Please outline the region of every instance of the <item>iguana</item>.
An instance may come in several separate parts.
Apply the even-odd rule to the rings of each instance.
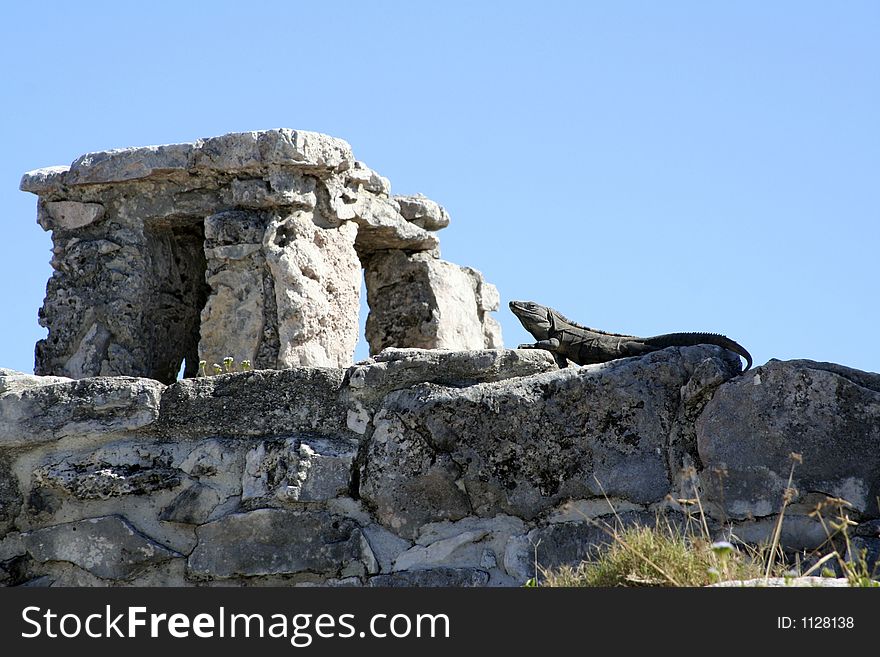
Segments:
[[[568,359],[580,365],[608,362],[615,359],[642,355],[668,347],[707,344],[719,346],[742,356],[748,363],[743,373],[752,366],[752,358],[748,351],[736,342],[720,334],[706,333],[674,333],[644,338],[629,335],[612,333],[586,327],[573,322],[551,308],[530,301],[511,301],[508,306],[529,333],[538,341],[534,344],[519,345],[519,348],[543,349],[552,353],[560,366],[565,368]]]

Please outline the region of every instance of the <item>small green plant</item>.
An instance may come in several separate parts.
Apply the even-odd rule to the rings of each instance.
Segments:
[[[235,359],[231,356],[227,356],[222,361],[222,366],[216,362],[212,366],[212,375],[218,375],[226,373],[233,373],[237,371],[244,372],[252,371],[253,369],[251,361],[246,359],[241,361],[236,370]],[[198,377],[204,377],[208,376],[206,369],[207,363],[204,359],[199,362]]]

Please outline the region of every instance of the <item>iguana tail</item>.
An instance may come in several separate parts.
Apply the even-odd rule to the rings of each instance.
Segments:
[[[667,334],[641,339],[645,344],[659,348],[664,348],[674,346],[694,346],[702,344],[710,344],[727,349],[743,357],[747,362],[744,372],[752,367],[752,357],[746,349],[736,342],[721,334],[684,332]]]

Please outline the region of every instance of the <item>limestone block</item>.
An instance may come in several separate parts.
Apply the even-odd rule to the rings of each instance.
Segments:
[[[291,438],[262,442],[248,452],[242,486],[242,501],[258,498],[273,498],[280,501],[321,501],[331,499],[341,494],[347,494],[350,485],[352,466],[358,450],[358,444],[356,440],[309,438],[298,439]]]
[[[70,230],[81,228],[101,219],[105,213],[103,205],[96,203],[85,203],[74,201],[56,201],[43,204],[45,211],[39,215],[40,225],[46,230]]]
[[[411,547],[411,542],[401,538],[375,522],[362,527],[363,533],[377,562],[380,572],[387,573],[392,570],[395,559]]]
[[[449,215],[443,207],[421,194],[412,196],[399,195],[394,197],[400,208],[401,215],[408,221],[426,230],[437,231],[449,225],[450,221]]]
[[[283,509],[261,509],[250,512],[230,515],[201,526],[197,530],[199,542],[188,559],[188,572],[195,577],[208,579],[310,572],[334,577],[355,574],[349,570],[365,572],[362,560],[361,534],[355,522],[349,519],[333,516],[325,512],[297,511]]]
[[[360,185],[354,190],[341,181],[331,179],[322,181],[322,196],[324,200],[325,217],[333,226],[345,221],[351,221],[357,224],[360,228],[357,240],[357,248],[362,258],[380,250],[393,249],[421,250],[428,251],[438,248],[439,242],[436,236],[402,217],[398,203],[393,199],[364,191]]]
[[[825,529],[818,518],[804,515],[799,515],[788,512],[784,517],[780,535],[780,545],[785,549],[795,551],[812,551],[826,543],[828,536]],[[733,522],[719,533],[719,538],[723,538],[730,531],[741,541],[755,545],[762,544],[770,545],[776,525],[777,518],[775,514],[764,518],[739,522]],[[830,517],[825,521],[833,519]]]
[[[268,209],[278,206],[295,207],[302,209],[314,209],[317,203],[316,190],[316,179],[298,172],[274,167],[257,178],[233,179],[228,189],[223,191],[226,204],[241,208]]]
[[[365,277],[370,313],[367,320],[366,333],[372,355],[389,346],[463,350],[484,348],[487,342],[482,319],[487,311],[482,308],[475,281],[470,271],[425,253],[408,254],[399,250],[388,250],[373,254],[365,261]]]
[[[430,523],[422,527],[416,541],[416,545],[399,555],[394,562],[393,570],[420,570],[446,566],[455,567],[473,567],[494,568],[503,559],[509,539],[513,536],[525,534],[525,524],[518,518],[507,516],[497,516],[493,518],[480,518],[470,517],[454,522]]]
[[[773,360],[765,365],[721,385],[696,422],[699,455],[704,467],[703,483],[710,501],[723,506],[730,517],[764,516],[777,512],[792,464],[790,453],[800,454],[803,462],[795,465],[793,484],[801,497],[815,492],[845,498],[860,514],[878,518],[877,500],[880,495],[880,376],[832,364],[801,360],[781,362]],[[717,469],[725,469],[726,475],[721,481],[710,473]]]
[[[85,436],[109,432],[139,429],[153,423],[159,415],[159,400],[165,386],[153,380],[128,377],[105,377],[38,386],[5,393],[0,398],[0,447],[28,446],[76,435]]]
[[[347,407],[339,399],[344,371],[332,369],[297,368],[285,370],[264,370],[183,380],[167,388],[163,396],[157,430],[168,435],[180,437],[206,438],[255,436],[260,437],[309,433],[313,435],[357,438],[346,426]],[[226,467],[214,457],[204,456],[209,468]],[[229,450],[218,443],[217,450]]]
[[[118,183],[126,181],[168,177],[174,171],[203,170],[219,173],[234,173],[253,170],[271,165],[289,165],[301,168],[332,171],[349,169],[354,163],[350,146],[342,140],[317,133],[284,129],[255,132],[234,133],[187,143],[118,149],[88,153],[77,158],[69,168],[55,167],[41,169],[26,173],[20,184],[21,190],[44,194],[63,185],[71,186]]]
[[[171,457],[163,459],[157,455],[124,444],[106,447],[96,451],[70,456],[36,468],[33,475],[34,486],[53,487],[81,500],[107,499],[125,495],[145,495],[177,487],[181,482],[181,471],[171,465]]]
[[[63,184],[64,178],[71,167],[65,165],[44,167],[24,173],[20,183],[20,190],[37,194],[43,194],[56,189]]]
[[[358,336],[358,321],[360,286],[360,264],[354,249],[357,226],[349,221],[336,228],[321,228],[315,225],[312,213],[298,212],[287,216],[276,216],[269,222],[263,242],[265,257],[274,281],[279,347],[277,367],[309,366],[314,367],[343,367],[351,363]]]
[[[559,370],[550,353],[542,350],[505,350],[455,351],[387,348],[369,359],[349,368],[346,375],[349,391],[355,397],[369,404],[379,400],[392,391],[410,387],[418,383],[427,382],[460,387]]]
[[[205,220],[205,240],[206,279],[210,292],[201,314],[199,357],[210,368],[214,363],[221,364],[226,357],[232,357],[237,364],[247,360],[256,366],[275,366],[275,362],[259,363],[258,358],[267,322],[275,329],[275,318],[266,316],[266,296],[275,291],[264,287],[268,267],[261,247],[268,220],[263,214],[243,211],[229,211],[212,215]]]
[[[81,156],[72,163],[70,169],[64,176],[64,184],[69,185],[76,185],[117,182],[150,177],[154,172],[172,169],[186,170],[192,166],[195,145],[190,143],[118,149],[88,153]]]
[[[352,188],[356,190],[361,189],[377,194],[389,197],[391,189],[390,181],[376,172],[367,167],[363,163],[356,161],[351,169],[345,172],[345,183],[347,187]]]
[[[360,492],[366,503],[374,505],[379,521],[404,537],[414,537],[424,523],[460,519],[471,514],[483,517],[508,514],[530,521],[567,500],[611,496],[639,504],[655,503],[674,491],[665,443],[677,417],[681,391],[701,362],[708,358],[720,358],[707,346],[660,351],[643,357],[460,388],[423,384],[388,394],[374,418],[374,430],[361,471]],[[732,363],[722,362],[731,377],[736,374]]]
[[[212,513],[222,501],[221,495],[214,487],[196,482],[186,488],[167,506],[160,512],[159,519],[163,521],[191,524],[202,524],[208,521]]]
[[[398,415],[381,412],[374,419],[374,429],[368,450],[367,463],[361,468],[360,485],[360,497],[375,507],[377,517],[381,523],[403,538],[415,538],[421,525],[432,521],[461,519],[471,514],[471,505],[466,492],[456,484],[462,473],[462,468],[449,454],[437,451],[433,446],[411,434]],[[401,393],[392,393],[392,397]]]
[[[36,387],[58,383],[67,383],[73,381],[67,377],[41,376],[19,372],[3,368],[0,368],[0,395],[10,392],[20,391],[29,388]]]
[[[56,561],[71,562],[98,577],[109,579],[129,579],[152,564],[160,563],[182,555],[164,547],[138,531],[121,516],[104,516],[39,529],[22,535],[28,552],[34,559],[41,562]]]

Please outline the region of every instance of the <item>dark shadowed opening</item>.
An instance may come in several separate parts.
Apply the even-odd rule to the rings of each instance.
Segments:
[[[201,312],[207,301],[209,290],[205,277],[207,266],[204,251],[204,222],[177,218],[152,224],[147,231],[149,268],[152,273],[153,289],[149,301],[144,334],[149,342],[150,364],[150,377],[167,384],[173,383],[182,369],[184,377],[197,376],[199,359],[198,351]]]

